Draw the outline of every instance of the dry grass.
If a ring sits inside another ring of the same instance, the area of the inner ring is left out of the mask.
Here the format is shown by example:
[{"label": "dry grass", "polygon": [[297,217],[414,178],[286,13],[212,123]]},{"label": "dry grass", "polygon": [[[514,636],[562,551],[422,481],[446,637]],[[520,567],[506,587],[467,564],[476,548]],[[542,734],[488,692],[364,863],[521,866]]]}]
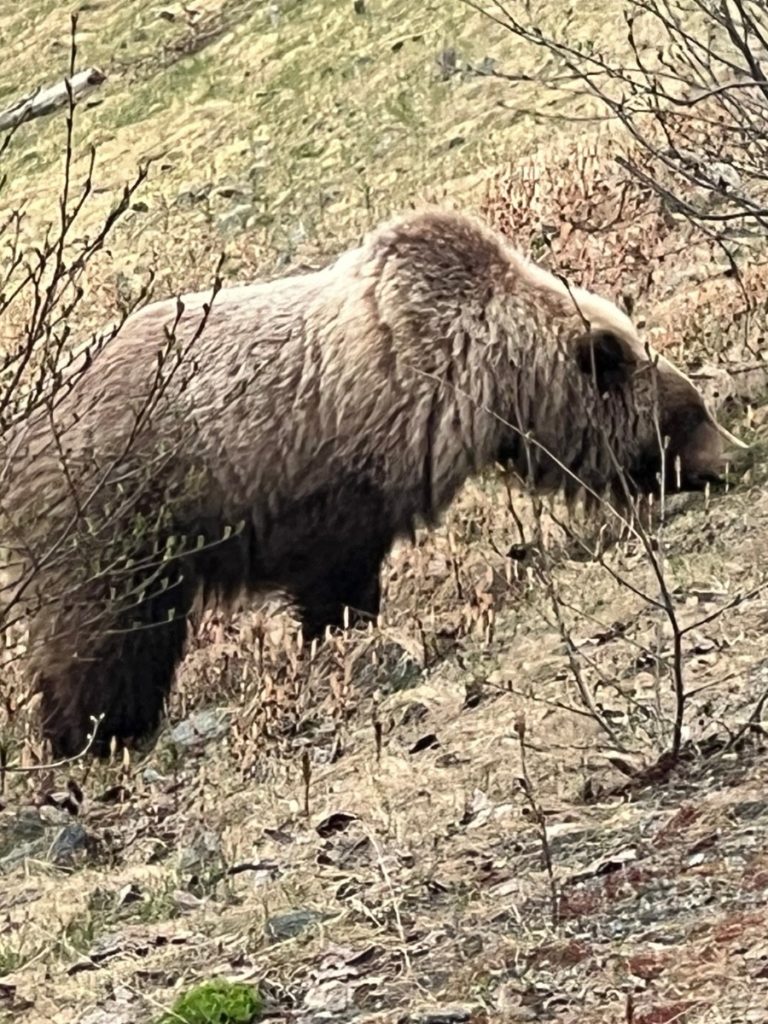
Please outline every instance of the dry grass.
[{"label": "dry grass", "polygon": [[[636,540],[610,548],[604,565],[584,555],[588,527],[571,522],[575,537],[494,479],[470,483],[440,529],[394,551],[386,575],[386,612],[380,628],[333,639],[309,656],[300,652],[289,617],[246,611],[231,623],[210,616],[195,639],[175,691],[170,724],[148,757],[45,774],[4,774],[0,814],[0,1011],[27,1021],[127,1024],[156,1018],[189,983],[216,975],[259,982],[278,1020],[482,1021],[555,1020],[574,1024],[716,1024],[766,1018],[767,769],[758,728],[727,744],[748,720],[768,680],[765,664],[766,579],[764,474],[758,463],[721,498],[678,500],[663,535],[667,574],[686,633],[683,670],[691,695],[686,722],[699,751],[665,783],[623,791],[631,772],[652,765],[668,743],[674,710],[665,617],[615,577],[654,597],[654,575]],[[552,122],[526,114],[534,88],[461,73],[443,79],[434,58],[454,47],[462,60],[492,56],[518,73],[540,60],[458,4],[367,3],[364,17],[345,2],[208,3],[192,16],[175,4],[104,2],[84,17],[83,60],[109,72],[102,103],[80,115],[80,139],[97,143],[105,204],[142,156],[159,156],[141,199],[88,280],[90,306],[81,328],[96,326],[154,262],[159,293],[204,284],[223,245],[231,278],[269,271],[346,246],[363,227],[422,193],[463,194],[493,219],[503,206],[517,232],[532,242],[546,220],[567,212],[555,171],[535,175],[533,201],[520,184],[532,166],[556,167],[547,154],[572,152],[574,127],[556,121],[560,143],[508,169],[509,153],[553,131]],[[14,146],[9,196],[26,198],[30,238],[51,213],[61,132],[53,119],[26,127]],[[53,4],[2,16],[10,46],[1,90],[9,99],[25,86],[31,45],[56,74],[65,62],[66,19]],[[572,234],[570,256],[587,276],[623,236],[620,228],[587,251]],[[766,445],[760,380],[750,393],[758,412],[738,421],[761,455]],[[616,21],[580,4],[580,31],[619,41]],[[473,185],[478,168],[503,161],[489,195]],[[14,743],[25,735],[25,712],[17,711],[3,727]],[[705,356],[719,360],[732,343],[713,331]],[[675,311],[646,298],[663,329],[692,299]],[[173,730],[192,714],[203,734],[194,742]],[[598,149],[589,189],[609,176]],[[529,797],[521,788],[521,719]],[[591,214],[610,220],[610,194]],[[551,880],[543,857],[542,828],[552,860]],[[714,293],[712,319],[726,315]]]}]

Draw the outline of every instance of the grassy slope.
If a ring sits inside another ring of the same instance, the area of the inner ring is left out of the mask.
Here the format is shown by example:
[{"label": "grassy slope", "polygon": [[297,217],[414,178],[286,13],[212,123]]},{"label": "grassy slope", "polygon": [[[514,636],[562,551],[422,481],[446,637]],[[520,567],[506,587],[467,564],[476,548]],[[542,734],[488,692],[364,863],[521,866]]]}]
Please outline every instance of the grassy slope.
[{"label": "grassy slope", "polygon": [[[138,0],[129,4],[103,1],[81,15],[81,61],[103,67],[111,75],[97,106],[80,117],[76,151],[83,155],[86,141],[97,146],[96,185],[116,192],[141,158],[158,159],[144,196],[150,209],[134,218],[129,248],[172,250],[177,259],[167,286],[189,286],[189,272],[209,246],[223,244],[213,226],[235,206],[244,216],[232,219],[224,238],[234,250],[244,247],[231,235],[248,224],[246,263],[255,265],[293,257],[301,245],[328,250],[348,243],[359,231],[424,191],[439,193],[447,181],[473,173],[535,139],[533,119],[524,113],[534,94],[531,87],[461,73],[444,81],[436,63],[441,51],[455,49],[460,68],[489,56],[514,75],[533,71],[540,57],[522,51],[507,33],[454,0],[416,5],[400,0],[369,4],[369,14],[355,15],[352,4],[323,0],[270,4],[237,2],[207,4],[192,23],[180,7],[168,6],[175,20],[159,18],[160,4]],[[2,89],[10,98],[29,86],[27,54],[34,48],[36,64],[53,78],[67,67],[67,19],[54,6],[35,14],[35,4],[6,22],[11,54],[4,67]],[[60,181],[53,172],[61,160],[62,118],[29,125],[5,164],[12,183],[5,202],[23,195],[36,217],[48,215]],[[199,197],[205,186],[213,186],[213,196]],[[589,5],[584,5],[585,26],[589,34]],[[551,133],[548,122],[537,131]]]},{"label": "grassy slope", "polygon": [[[580,802],[583,785],[614,781],[602,752],[611,745],[588,718],[568,710],[576,698],[547,597],[523,580],[500,598],[500,558],[515,530],[502,493],[472,485],[439,533],[393,558],[387,630],[372,641],[356,640],[356,670],[344,648],[321,656],[292,729],[263,710],[249,672],[255,646],[245,626],[219,633],[192,656],[181,683],[177,718],[206,685],[237,711],[229,739],[180,756],[165,739],[148,762],[155,775],[115,767],[73,774],[87,793],[81,820],[91,841],[66,872],[50,866],[50,845],[66,815],[52,811],[34,828],[26,863],[6,862],[0,904],[6,925],[0,939],[0,1006],[31,1021],[141,1021],[168,1004],[175,988],[215,972],[259,978],[283,1010],[295,999],[299,1018],[420,1019],[421,1007],[480,1006],[495,1020],[622,1021],[630,990],[639,1005],[636,1023],[733,1021],[738,1007],[762,1012],[760,941],[765,929],[764,766],[728,761],[634,805]],[[335,250],[379,218],[423,193],[435,193],[554,132],[581,130],[526,114],[533,88],[464,74],[442,80],[435,57],[453,47],[462,61],[493,57],[510,73],[533,71],[538,57],[458,3],[369,0],[364,17],[340,0],[207,3],[192,25],[175,3],[99,1],[83,6],[80,57],[110,74],[99,104],[79,116],[76,148],[98,147],[94,220],[142,157],[158,158],[140,198],[91,280],[93,321],[110,313],[118,270],[130,280],[156,255],[160,291],[203,284],[222,245],[232,254],[227,273],[240,276]],[[694,615],[694,585],[745,589],[764,569],[760,539],[767,510],[752,494],[694,512],[673,527],[673,571]],[[687,651],[703,724],[744,705],[756,681],[765,606],[756,601],[691,641]],[[632,649],[615,640],[595,647],[601,699],[640,754],[655,742],[666,698]],[[9,100],[29,86],[30,52],[51,81],[66,67],[67,17],[55,3],[32,3],[0,16],[5,58],[0,97]],[[579,610],[574,629],[582,641],[617,619],[632,624],[634,642],[656,646],[660,622],[598,568],[566,559],[557,571],[562,593]],[[6,161],[8,204],[25,197],[31,237],[51,213],[61,160],[62,118],[27,125]],[[540,842],[516,783],[522,768],[513,724],[523,710],[532,732],[528,768],[548,818],[557,879],[568,884],[564,925],[552,930]],[[620,39],[620,11],[580,3],[579,33]],[[297,909],[307,913],[294,934],[276,941],[266,922]],[[383,752],[377,760],[371,723],[371,692],[382,685]],[[307,747],[313,767],[309,821],[304,819],[299,751]],[[359,819],[328,837],[316,827],[334,811],[354,812]],[[276,705],[291,705],[291,671],[280,670],[271,694]],[[8,806],[2,855],[19,849],[13,800]],[[640,558],[628,550],[623,567],[645,586],[654,585]],[[624,857],[629,867],[621,876],[594,874],[607,855]],[[483,638],[483,601],[497,608],[496,635]],[[432,732],[441,746],[410,754],[416,740]],[[220,880],[219,869],[246,863],[263,866]],[[280,636],[272,640],[275,664],[291,663]],[[132,790],[125,805],[111,803],[118,781]],[[479,704],[463,703],[471,681],[479,686]]]}]

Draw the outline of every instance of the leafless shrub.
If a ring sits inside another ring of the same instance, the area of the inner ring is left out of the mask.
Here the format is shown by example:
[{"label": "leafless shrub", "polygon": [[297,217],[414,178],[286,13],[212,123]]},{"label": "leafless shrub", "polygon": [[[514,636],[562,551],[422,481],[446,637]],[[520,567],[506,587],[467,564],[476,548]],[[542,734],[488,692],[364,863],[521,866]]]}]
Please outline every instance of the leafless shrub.
[{"label": "leafless shrub", "polygon": [[[610,294],[645,326],[657,346],[671,348],[676,359],[697,371],[714,403],[756,397],[765,387],[765,363],[759,346],[768,324],[767,215],[768,148],[766,144],[768,25],[764,5],[750,0],[627,0],[624,9],[631,59],[620,61],[590,45],[574,42],[570,24],[552,32],[541,29],[543,7],[523,12],[501,0],[465,2],[543,53],[542,86],[591,95],[611,125],[581,142],[550,146],[501,170],[489,184],[483,210],[489,220],[561,275]],[[662,503],[659,516],[633,515],[628,530],[651,572],[652,589],[638,585],[635,572],[618,573],[615,561],[564,522],[572,543],[651,609],[663,626],[645,654],[669,681],[674,698],[669,729],[663,723],[655,739],[666,767],[678,762],[686,743],[686,713],[692,696],[684,674],[686,640],[737,604],[757,596],[766,585],[762,580],[747,593],[736,594],[715,612],[697,619],[682,614],[668,562],[675,550],[664,535],[667,516]],[[572,639],[585,613],[560,596],[553,560],[540,556],[534,570],[549,599],[552,622],[563,638],[579,701],[614,745],[618,738],[585,677],[600,681],[600,671]],[[717,367],[728,360],[731,375]]]},{"label": "leafless shrub", "polygon": [[[572,24],[549,32],[539,25],[553,23],[542,4],[524,17],[509,3],[465,1],[543,54],[541,85],[569,94],[588,94],[594,103],[601,130],[570,147],[547,147],[529,161],[520,161],[495,179],[486,204],[491,220],[523,242],[527,236],[540,259],[555,258],[562,272],[574,273],[588,286],[594,280],[647,321],[658,345],[669,344],[675,357],[694,362],[720,400],[722,387],[754,393],[765,388],[765,365],[760,343],[767,331],[768,271],[765,248],[768,160],[764,128],[765,111],[766,13],[757,0],[627,0],[623,6],[630,60],[599,50],[594,44],[576,42]],[[727,359],[736,378],[730,382],[710,374],[712,360]]]},{"label": "leafless shrub", "polygon": [[768,155],[763,127],[768,93],[765,64],[768,53],[768,23],[764,6],[756,0],[625,0],[624,15],[632,59],[620,62],[589,44],[572,43],[566,28],[561,34],[544,32],[538,25],[538,10],[522,20],[511,6],[497,0],[485,4],[464,0],[528,43],[541,48],[566,76],[551,71],[545,76],[547,84],[590,92],[603,106],[609,116],[619,122],[652,165],[641,158],[619,156],[619,160],[639,181],[665,201],[671,214],[683,216],[719,239],[730,240],[765,234],[768,212],[766,186]]},{"label": "leafless shrub", "polygon": [[[67,604],[71,613],[58,629],[74,631],[86,650],[89,632],[105,629],[117,612],[140,603],[148,588],[169,586],[167,578],[181,550],[160,549],[137,565],[137,544],[145,551],[171,512],[162,502],[150,517],[138,502],[161,462],[173,456],[172,450],[161,451],[154,460],[130,458],[138,436],[151,427],[152,413],[174,378],[195,372],[188,352],[206,325],[204,317],[192,341],[178,342],[174,323],[168,331],[165,349],[159,354],[152,389],[136,415],[135,427],[108,465],[88,467],[70,465],[65,426],[56,425],[55,412],[135,310],[151,295],[154,275],[151,270],[134,294],[122,298],[112,325],[77,344],[70,327],[83,312],[90,280],[97,274],[100,256],[146,178],[149,167],[142,165],[114,204],[86,235],[81,225],[95,195],[96,150],[90,147],[84,176],[78,182],[74,135],[77,102],[68,88],[61,185],[56,215],[44,228],[31,222],[23,204],[8,211],[0,225],[0,330],[4,346],[0,359],[0,490],[7,495],[15,470],[16,449],[23,441],[23,424],[39,419],[51,422],[61,470],[69,486],[75,512],[61,530],[52,531],[46,549],[37,548],[21,569],[4,555],[0,631],[3,641],[3,675],[0,744],[4,766],[9,765],[11,737],[19,760],[37,762],[43,755],[33,742],[30,717],[23,728],[13,728],[22,712],[34,710],[35,703],[20,669],[32,651],[25,629],[31,615],[48,605]],[[33,505],[20,512],[0,497],[0,510],[6,538],[11,534],[18,548],[32,550],[25,538],[44,535],[50,513],[43,486]],[[77,608],[80,599],[67,582],[56,587],[57,566],[69,568],[61,577],[70,579],[73,559],[79,567],[86,594],[88,582],[109,577],[111,589],[109,606]],[[75,73],[77,18],[72,18],[69,76]],[[6,153],[18,142],[23,124],[5,137],[0,147]],[[132,537],[113,525],[132,516],[135,527]],[[89,491],[85,494],[77,479],[84,469],[91,472]],[[217,273],[213,295],[220,287]]]}]

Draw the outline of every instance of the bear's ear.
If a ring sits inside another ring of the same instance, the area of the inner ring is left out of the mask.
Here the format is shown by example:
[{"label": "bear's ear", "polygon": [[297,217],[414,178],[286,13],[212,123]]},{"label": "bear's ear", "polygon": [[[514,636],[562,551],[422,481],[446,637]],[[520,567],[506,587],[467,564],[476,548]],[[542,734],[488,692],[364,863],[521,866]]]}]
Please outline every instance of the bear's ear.
[{"label": "bear's ear", "polygon": [[595,379],[599,393],[602,394],[625,384],[635,369],[637,362],[636,357],[627,344],[614,332],[604,329],[592,329],[579,336],[576,340],[576,356],[577,364],[581,372]]}]

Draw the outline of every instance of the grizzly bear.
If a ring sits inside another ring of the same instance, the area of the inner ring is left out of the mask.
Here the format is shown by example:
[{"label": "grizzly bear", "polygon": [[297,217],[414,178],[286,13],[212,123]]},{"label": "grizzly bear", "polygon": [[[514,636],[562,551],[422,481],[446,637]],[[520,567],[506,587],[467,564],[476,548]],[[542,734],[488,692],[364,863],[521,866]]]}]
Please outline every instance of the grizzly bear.
[{"label": "grizzly bear", "polygon": [[718,424],[691,380],[644,345],[628,317],[609,301],[567,284],[522,257],[503,236],[460,212],[426,208],[380,226],[325,269],[153,303],[131,315],[51,408],[30,417],[6,443],[2,541],[6,556],[4,600],[29,618],[29,669],[41,693],[43,729],[56,756],[74,756],[86,746],[93,719],[102,717],[92,750],[146,737],[156,729],[184,648],[192,606],[273,591],[289,595],[299,611],[306,640],[342,623],[347,608],[356,622],[379,614],[379,568],[397,537],[412,536],[416,524],[433,525],[468,477],[502,460],[538,489],[625,498],[667,487],[693,491],[720,477],[724,443],[742,444]]}]

